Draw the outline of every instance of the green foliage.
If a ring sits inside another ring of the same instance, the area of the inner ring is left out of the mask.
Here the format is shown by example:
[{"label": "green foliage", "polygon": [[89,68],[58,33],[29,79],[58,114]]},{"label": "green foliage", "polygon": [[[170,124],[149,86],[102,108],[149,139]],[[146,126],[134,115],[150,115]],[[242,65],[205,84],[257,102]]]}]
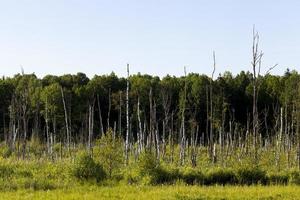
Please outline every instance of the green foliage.
[{"label": "green foliage", "polygon": [[152,152],[148,151],[147,151],[143,153],[142,153],[139,158],[138,163],[139,174],[142,176],[151,175],[151,174],[155,174],[155,169],[159,167],[159,164],[155,156]]},{"label": "green foliage", "polygon": [[86,153],[83,153],[78,156],[77,157],[72,172],[75,177],[81,180],[95,180],[98,182],[103,181],[106,176],[106,174],[103,168],[100,164],[95,162],[91,156]]},{"label": "green foliage", "polygon": [[174,182],[179,178],[179,174],[177,170],[169,170],[161,166],[155,156],[152,152],[146,151],[140,157],[138,163],[138,168],[139,176],[143,178],[142,179],[143,184],[150,184],[154,185],[161,184],[169,184]]},{"label": "green foliage", "polygon": [[208,173],[205,179],[205,184],[208,185],[216,185],[214,184],[221,185],[225,185],[230,184],[232,185],[237,183],[237,177],[233,170],[226,169],[215,169],[217,170],[213,170]]},{"label": "green foliage", "polygon": [[249,168],[239,169],[237,173],[238,182],[241,184],[251,185],[254,184],[260,184],[264,185],[267,184],[268,180],[266,172],[260,169],[255,167],[256,168]]},{"label": "green foliage", "polygon": [[11,176],[14,174],[14,170],[15,169],[11,168],[11,166],[7,165],[0,165],[0,178],[4,179],[8,179],[12,177]]},{"label": "green foliage", "polygon": [[130,184],[128,185],[137,184],[140,180],[140,175],[137,169],[137,167],[127,167],[127,168],[122,170],[122,173],[125,184]]},{"label": "green foliage", "polygon": [[41,143],[39,138],[36,136],[37,137],[32,137],[29,145],[30,147],[30,151],[31,155],[36,156],[34,157],[40,158],[42,155],[45,149],[44,148],[45,146]]},{"label": "green foliage", "polygon": [[291,178],[290,182],[293,184],[300,185],[300,172],[298,171],[292,171],[290,175],[290,180]]},{"label": "green foliage", "polygon": [[9,158],[12,154],[13,153],[12,150],[6,145],[4,145],[0,147],[0,156],[3,158]]},{"label": "green foliage", "polygon": [[182,173],[181,178],[186,184],[191,185],[197,184],[200,185],[204,184],[206,182],[206,178],[204,174],[201,172],[197,170],[192,168],[187,168],[189,169],[185,169]]},{"label": "green foliage", "polygon": [[94,148],[94,152],[96,157],[103,166],[110,178],[111,177],[119,173],[121,166],[124,165],[123,156],[123,143],[122,139],[118,136],[117,135],[114,139],[113,133],[111,129],[109,129],[106,134],[102,136],[99,140],[96,141],[96,145]]},{"label": "green foliage", "polygon": [[154,169],[150,175],[150,182],[152,185],[163,184],[172,184],[179,180],[181,175],[178,170],[169,170],[160,166]]},{"label": "green foliage", "polygon": [[268,176],[268,180],[271,185],[287,185],[289,182],[289,174],[285,173],[281,173],[279,174],[271,174]]}]

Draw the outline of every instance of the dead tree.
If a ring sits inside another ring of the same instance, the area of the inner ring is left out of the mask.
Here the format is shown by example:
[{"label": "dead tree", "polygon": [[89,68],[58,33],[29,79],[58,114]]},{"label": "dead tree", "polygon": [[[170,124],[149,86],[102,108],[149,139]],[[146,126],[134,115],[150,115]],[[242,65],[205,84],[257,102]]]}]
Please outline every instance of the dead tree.
[{"label": "dead tree", "polygon": [[138,154],[141,153],[142,149],[143,149],[142,138],[143,137],[142,134],[142,126],[140,114],[140,99],[138,95],[137,111],[138,125],[137,141],[138,143]]},{"label": "dead tree", "polygon": [[61,92],[63,105],[64,110],[65,124],[66,130],[66,134],[67,146],[69,152],[70,149],[70,136],[69,125],[68,114],[65,100],[64,91],[62,87],[61,88]]},{"label": "dead tree", "polygon": [[99,119],[100,131],[101,137],[104,133],[103,124],[102,117],[101,108],[99,96],[97,93],[97,101],[98,107]]},{"label": "dead tree", "polygon": [[50,138],[49,123],[48,108],[48,99],[46,96],[45,112],[45,117],[46,129],[47,149],[49,154],[52,155],[52,140],[50,139],[51,137]]},{"label": "dead tree", "polygon": [[110,130],[110,119],[111,105],[111,88],[109,88],[108,99],[108,108],[107,121],[107,125],[106,132],[109,128]]},{"label": "dead tree", "polygon": [[[299,131],[300,125],[300,114],[299,109],[300,111],[299,105],[300,107],[299,97],[298,97],[296,109],[296,115],[297,115],[296,119],[297,117],[296,122],[296,140],[297,156],[297,161],[298,169],[300,169],[300,129]],[[298,89],[299,91],[299,88]]]},{"label": "dead tree", "polygon": [[[253,28],[253,33],[252,54],[252,61],[251,63],[253,72],[252,75],[253,94],[253,98],[252,119],[252,128],[253,140],[254,156],[256,164],[257,164],[258,160],[258,151],[257,153],[258,147],[257,148],[258,139],[262,136],[257,134],[259,134],[259,128],[260,124],[259,122],[259,118],[258,105],[257,107],[258,101],[258,95],[261,84],[260,79],[259,81],[261,69],[261,64],[263,55],[263,51],[259,51],[259,35],[256,31],[255,33],[255,28]],[[277,64],[268,69],[265,75],[268,75],[272,69],[274,69],[277,65]]]},{"label": "dead tree", "polygon": [[120,91],[119,94],[119,134],[121,137],[122,133],[122,91]]},{"label": "dead tree", "polygon": [[184,67],[185,82],[184,85],[184,96],[182,108],[181,115],[181,131],[180,137],[181,135],[180,152],[180,164],[183,165],[185,161],[185,146],[186,148],[185,142],[186,138],[185,129],[185,111],[186,107],[187,85],[186,67]]},{"label": "dead tree", "polygon": [[28,123],[29,103],[29,92],[27,87],[26,86],[22,92],[21,90],[20,97],[20,102],[19,102],[22,125],[23,136],[22,140],[23,144],[22,153],[22,158],[25,159],[26,152],[27,140]]},{"label": "dead tree", "polygon": [[11,103],[9,107],[9,113],[10,119],[9,124],[9,133],[10,131],[9,140],[9,146],[11,151],[14,151],[15,149],[15,145],[19,129],[19,127],[17,125],[19,124],[17,118],[18,111],[17,111],[15,95],[14,94],[11,100]]},{"label": "dead tree", "polygon": [[93,136],[94,122],[94,104],[95,103],[89,105],[89,111],[88,126],[88,150],[91,151],[92,144],[91,146]]},{"label": "dead tree", "polygon": [[214,163],[216,159],[215,148],[213,136],[213,125],[214,121],[213,110],[213,82],[214,74],[216,69],[216,65],[215,52],[213,52],[213,69],[210,81],[210,133],[209,137],[210,145],[209,143],[210,155],[212,160]]},{"label": "dead tree", "polygon": [[125,149],[125,160],[126,164],[128,164],[129,154],[129,64],[127,64],[127,80],[126,97],[126,132]]},{"label": "dead tree", "polygon": [[[171,92],[166,88],[164,88],[161,90],[162,104],[164,112],[163,127],[162,146],[163,144],[162,151],[162,156],[166,155],[165,154],[166,148],[166,141],[165,143],[166,137],[166,130],[170,130],[169,125],[169,116],[171,103],[172,99],[172,95],[170,94]],[[171,144],[170,139],[171,141],[171,131],[169,131],[169,145]]]}]

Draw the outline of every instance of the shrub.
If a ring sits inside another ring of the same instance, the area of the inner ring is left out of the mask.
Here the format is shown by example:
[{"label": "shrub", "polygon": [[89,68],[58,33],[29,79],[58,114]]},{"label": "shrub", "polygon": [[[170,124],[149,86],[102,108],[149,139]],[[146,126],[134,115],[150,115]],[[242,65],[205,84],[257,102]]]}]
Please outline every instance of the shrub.
[{"label": "shrub", "polygon": [[0,165],[0,178],[10,178],[14,173],[14,168],[13,170],[12,166],[4,165]]},{"label": "shrub", "polygon": [[94,161],[91,157],[91,156],[85,153],[83,153],[76,159],[75,164],[73,170],[73,175],[77,178],[83,180],[90,180],[94,179],[98,182],[103,180],[106,176],[106,174],[102,166]]},{"label": "shrub", "polygon": [[197,184],[204,184],[205,180],[205,175],[199,171],[198,171],[194,169],[189,169],[191,168],[187,169],[181,174],[181,178],[185,183],[190,185]]},{"label": "shrub", "polygon": [[177,179],[173,176],[173,174],[168,171],[169,170],[163,168],[160,166],[159,166],[155,168],[150,175],[150,183],[154,185],[161,184],[168,184],[172,183],[172,182]]},{"label": "shrub", "polygon": [[292,173],[291,171],[290,178],[290,182],[293,184],[300,185],[300,172],[298,171],[293,171]]},{"label": "shrub", "polygon": [[0,149],[0,154],[3,158],[7,158],[11,156],[12,154],[12,150],[7,146],[2,146]]},{"label": "shrub", "polygon": [[15,173],[16,173],[16,176],[21,177],[28,178],[32,178],[33,176],[32,170],[31,172],[30,169],[17,169]]},{"label": "shrub", "polygon": [[135,173],[137,172],[133,170],[127,170],[123,173],[123,177],[126,183],[129,184],[134,184],[138,183],[139,179],[139,174]]},{"label": "shrub", "polygon": [[154,154],[150,152],[144,152],[144,153],[140,155],[138,162],[138,170],[140,175],[143,176],[150,175],[155,173],[155,169],[158,167],[158,163],[156,158]]},{"label": "shrub", "polygon": [[246,168],[238,170],[237,174],[238,176],[238,182],[241,184],[249,185],[256,184],[263,184],[263,185],[267,184],[268,179],[265,171],[262,170],[258,168]]},{"label": "shrub", "polygon": [[208,185],[212,185],[217,184],[222,185],[231,184],[235,184],[237,183],[237,179],[236,175],[233,171],[229,170],[221,169],[217,169],[208,173],[205,179],[205,184]]},{"label": "shrub", "polygon": [[35,136],[34,135],[31,139],[30,144],[29,142],[30,146],[29,144],[30,148],[29,147],[30,151],[30,154],[34,155],[36,157],[40,158],[42,155],[44,151],[45,150],[43,145],[40,140],[39,137]]},{"label": "shrub", "polygon": [[110,177],[117,174],[123,164],[123,145],[121,137],[113,137],[113,132],[110,128],[100,139],[96,141],[96,146],[94,147],[94,151],[96,156],[100,161],[106,171]]},{"label": "shrub", "polygon": [[287,185],[289,181],[289,175],[287,174],[272,174],[270,175],[269,175],[268,179],[270,184],[281,185]]},{"label": "shrub", "polygon": [[175,182],[178,178],[179,180],[179,170],[175,169],[168,170],[168,169],[161,166],[159,164],[155,156],[155,155],[150,152],[144,152],[140,157],[138,162],[138,166],[139,176],[142,177],[142,182],[145,184],[157,185],[158,184],[169,184]]},{"label": "shrub", "polygon": [[48,180],[48,179],[39,178],[37,179],[26,179],[24,182],[24,189],[42,190],[52,190],[56,189],[56,187],[53,181]]}]

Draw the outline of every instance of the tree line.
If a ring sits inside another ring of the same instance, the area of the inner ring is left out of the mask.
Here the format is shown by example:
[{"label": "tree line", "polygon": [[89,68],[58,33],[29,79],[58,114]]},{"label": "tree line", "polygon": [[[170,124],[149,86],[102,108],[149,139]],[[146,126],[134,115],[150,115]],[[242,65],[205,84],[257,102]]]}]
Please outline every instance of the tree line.
[{"label": "tree line", "polygon": [[287,139],[286,143],[299,143],[299,85],[300,75],[295,71],[287,70],[283,76],[271,75],[269,74],[257,77],[258,84],[257,103],[257,120],[253,116],[253,95],[254,85],[252,73],[243,71],[234,76],[228,71],[214,79],[205,75],[191,73],[181,77],[167,76],[161,78],[154,76],[138,74],[132,75],[127,78],[119,78],[113,72],[109,75],[95,75],[91,80],[84,74],[56,76],[48,75],[41,79],[32,74],[18,74],[11,78],[4,78],[0,79],[1,139],[13,150],[18,149],[25,155],[27,141],[34,137],[38,137],[43,143],[47,144],[47,150],[51,155],[53,146],[57,141],[68,148],[80,143],[91,147],[95,138],[100,137],[109,129],[113,130],[114,135],[122,136],[128,144],[127,150],[134,148],[139,152],[146,148],[153,148],[158,156],[164,154],[166,144],[179,144],[182,150],[181,155],[184,163],[184,147],[195,145],[211,145],[213,154],[214,144],[220,144],[226,141],[233,142],[243,142],[248,135],[253,134],[252,125],[257,122],[256,127],[258,136],[256,140],[260,140],[260,145],[267,145],[276,136],[280,137],[281,142]]},{"label": "tree line", "polygon": [[18,74],[13,77],[3,77],[0,81],[0,138],[8,146],[10,151],[25,159],[28,151],[28,141],[38,140],[46,147],[42,149],[47,155],[53,155],[54,148],[60,145],[60,149],[66,149],[69,153],[78,146],[84,146],[91,154],[96,139],[102,137],[108,132],[112,132],[113,138],[119,137],[124,140],[124,157],[127,164],[131,155],[136,159],[141,152],[149,151],[155,154],[158,161],[162,158],[171,162],[178,158],[181,165],[189,162],[192,166],[196,166],[200,147],[206,147],[210,160],[214,163],[227,159],[233,152],[239,152],[243,155],[251,156],[255,163],[259,162],[260,150],[265,149],[274,150],[276,166],[279,163],[282,153],[300,167],[300,93],[299,89],[300,77],[297,71],[287,69],[283,76],[269,74],[276,65],[267,70],[265,74],[261,74],[261,63],[263,54],[259,49],[259,35],[253,31],[253,36],[251,72],[243,71],[236,75],[226,72],[215,77],[216,62],[215,53],[213,55],[213,67],[211,76],[197,73],[187,73],[184,67],[184,76],[178,77],[168,75],[162,78],[145,74],[131,74],[127,64],[127,77],[119,77],[113,73],[106,75],[96,75],[90,80],[84,73],[68,74],[60,76],[48,75],[40,79],[34,74]]}]

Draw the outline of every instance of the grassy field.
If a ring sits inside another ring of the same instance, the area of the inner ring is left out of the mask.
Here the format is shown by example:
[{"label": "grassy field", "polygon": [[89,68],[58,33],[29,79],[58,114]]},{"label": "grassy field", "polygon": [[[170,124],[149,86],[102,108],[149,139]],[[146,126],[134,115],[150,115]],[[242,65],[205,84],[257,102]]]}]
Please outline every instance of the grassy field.
[{"label": "grassy field", "polygon": [[29,200],[38,199],[136,199],[181,199],[183,200],[188,199],[192,200],[209,199],[282,199],[300,199],[300,186],[242,186],[213,186],[209,187],[189,186],[179,186],[117,186],[111,187],[89,186],[81,186],[71,189],[44,191],[22,190],[7,192],[2,192],[0,195],[0,199],[31,199]]},{"label": "grassy field", "polygon": [[[226,161],[226,167],[218,163],[212,163],[207,157],[205,152],[200,154],[197,167],[191,167],[189,163],[182,166],[177,162],[171,163],[161,160],[158,164],[155,155],[148,152],[141,154],[138,160],[131,159],[129,164],[125,167],[122,160],[114,164],[111,171],[109,159],[103,159],[95,150],[93,157],[83,150],[53,160],[43,156],[37,157],[32,153],[25,159],[18,158],[13,154],[9,156],[0,156],[0,199],[27,199],[31,200],[38,199],[132,199],[136,200],[143,199],[232,199],[300,199],[300,170],[292,167],[288,168],[284,159],[280,159],[280,167],[272,165],[272,152],[261,154],[258,165],[253,165],[252,160],[247,157],[239,160],[234,157]],[[115,160],[116,156],[109,156]]]}]

